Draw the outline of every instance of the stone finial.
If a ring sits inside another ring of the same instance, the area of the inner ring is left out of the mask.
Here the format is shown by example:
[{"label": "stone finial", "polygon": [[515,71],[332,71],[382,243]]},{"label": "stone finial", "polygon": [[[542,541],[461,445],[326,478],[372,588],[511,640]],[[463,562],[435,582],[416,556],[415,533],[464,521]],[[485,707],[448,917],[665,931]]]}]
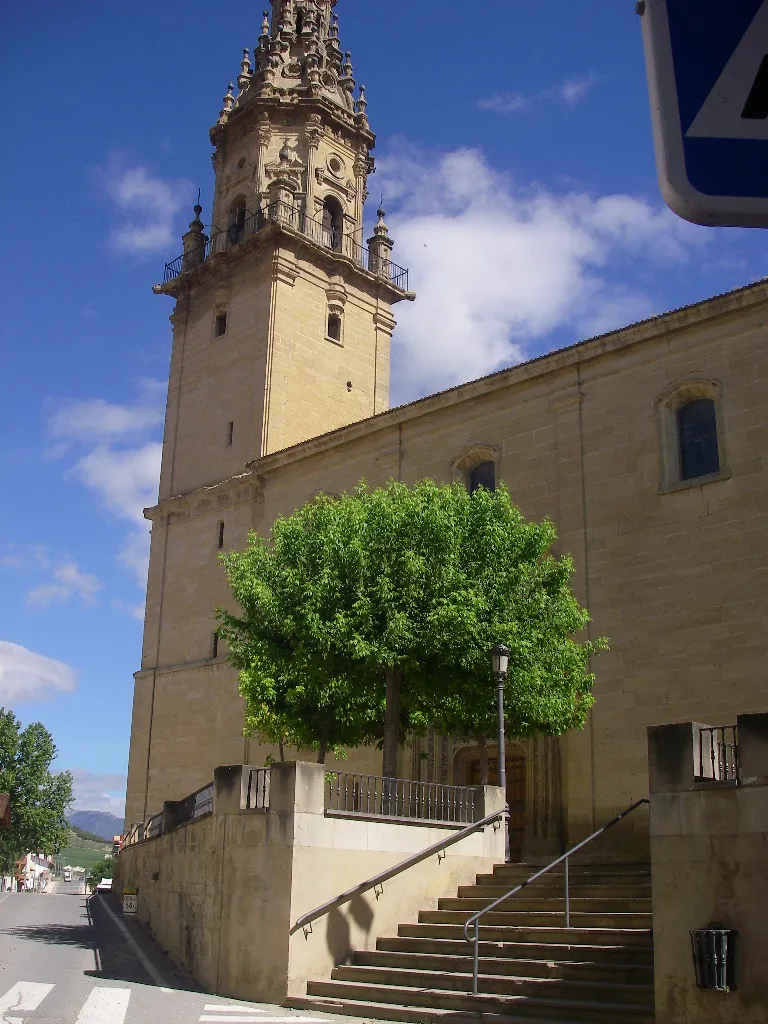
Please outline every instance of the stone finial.
[{"label": "stone finial", "polygon": [[342,67],[342,76],[346,79],[353,79],[353,67],[351,59],[351,52],[347,51],[344,56],[344,61]]},{"label": "stone finial", "polygon": [[366,111],[368,106],[368,102],[365,97],[366,87],[362,84],[360,87],[360,94],[355,106],[355,112],[362,116],[366,116]]},{"label": "stone finial", "polygon": [[386,214],[383,205],[383,197],[377,213],[378,221],[374,229],[373,237],[368,239],[369,253],[369,268],[372,273],[388,278],[390,274],[391,257],[394,243],[389,236],[385,218]]},{"label": "stone finial", "polygon": [[243,58],[241,62],[241,72],[237,80],[238,87],[241,92],[245,90],[250,82],[253,73],[251,64],[249,50],[244,47],[243,54]]},{"label": "stone finial", "polygon": [[287,139],[286,139],[279,153],[279,158],[282,165],[287,165],[290,163],[291,155]]},{"label": "stone finial", "polygon": [[184,247],[183,262],[183,267],[185,271],[202,263],[205,258],[205,247],[208,239],[204,232],[204,226],[200,216],[202,212],[199,191],[197,203],[194,208],[195,217],[190,223],[188,232],[182,238]]},{"label": "stone finial", "polygon": [[220,113],[219,122],[221,124],[225,123],[228,119],[229,115],[233,108],[235,103],[234,90],[234,85],[231,81],[228,85],[228,89],[227,93],[223,99],[223,107]]},{"label": "stone finial", "polygon": [[377,212],[378,221],[374,229],[374,234],[380,236],[388,236],[388,228],[385,222],[386,212],[383,205],[383,196]]},{"label": "stone finial", "polygon": [[339,19],[337,14],[333,13],[331,15],[329,33],[329,38],[336,41],[339,37]]}]

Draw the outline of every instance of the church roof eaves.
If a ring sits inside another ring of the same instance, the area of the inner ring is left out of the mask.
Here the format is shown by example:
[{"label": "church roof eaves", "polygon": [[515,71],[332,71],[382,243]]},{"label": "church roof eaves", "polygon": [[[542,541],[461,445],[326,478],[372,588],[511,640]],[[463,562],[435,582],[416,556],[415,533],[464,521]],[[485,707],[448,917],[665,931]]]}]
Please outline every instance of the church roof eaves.
[{"label": "church roof eaves", "polygon": [[[257,472],[309,456],[320,450],[353,440],[366,433],[403,422],[412,410],[421,410],[415,415],[427,415],[432,406],[444,407],[446,397],[466,392],[466,397],[453,397],[452,404],[477,396],[479,387],[486,386],[481,393],[486,393],[502,378],[517,375],[519,379],[527,379],[547,370],[540,369],[547,361],[553,361],[552,370],[579,361],[583,351],[586,359],[593,359],[625,347],[650,340],[656,336],[655,326],[666,321],[671,330],[682,328],[768,299],[768,277],[749,284],[654,316],[600,335],[570,344],[484,376],[420,398],[271,453],[249,463],[249,467]],[[689,316],[694,311],[700,311],[700,316]]]}]

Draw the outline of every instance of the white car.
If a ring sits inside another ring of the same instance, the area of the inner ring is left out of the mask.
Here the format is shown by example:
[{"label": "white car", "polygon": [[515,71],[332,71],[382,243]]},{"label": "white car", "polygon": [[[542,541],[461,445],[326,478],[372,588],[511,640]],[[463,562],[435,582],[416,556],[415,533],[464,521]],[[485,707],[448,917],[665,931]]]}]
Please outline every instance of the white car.
[{"label": "white car", "polygon": [[97,885],[95,891],[98,892],[107,892],[111,891],[112,887],[112,878],[103,878]]}]

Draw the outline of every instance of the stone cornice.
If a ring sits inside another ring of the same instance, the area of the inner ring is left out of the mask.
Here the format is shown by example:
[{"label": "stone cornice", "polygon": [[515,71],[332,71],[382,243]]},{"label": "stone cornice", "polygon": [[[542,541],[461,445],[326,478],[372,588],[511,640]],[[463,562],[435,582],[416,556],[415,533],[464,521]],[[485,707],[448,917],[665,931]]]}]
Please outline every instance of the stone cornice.
[{"label": "stone cornice", "polygon": [[168,517],[188,519],[218,511],[247,500],[255,500],[260,495],[262,487],[261,480],[248,468],[246,471],[212,485],[200,487],[192,491],[170,497],[160,502],[155,506],[144,510],[144,517],[153,522]]},{"label": "stone cornice", "polygon": [[[653,318],[570,346],[510,368],[365,419],[283,450],[264,456],[248,465],[261,474],[335,448],[381,431],[430,415],[438,410],[458,405],[570,367],[574,367],[684,329],[763,305],[768,305],[768,279]],[[581,394],[573,396],[576,402],[581,401]]]}]

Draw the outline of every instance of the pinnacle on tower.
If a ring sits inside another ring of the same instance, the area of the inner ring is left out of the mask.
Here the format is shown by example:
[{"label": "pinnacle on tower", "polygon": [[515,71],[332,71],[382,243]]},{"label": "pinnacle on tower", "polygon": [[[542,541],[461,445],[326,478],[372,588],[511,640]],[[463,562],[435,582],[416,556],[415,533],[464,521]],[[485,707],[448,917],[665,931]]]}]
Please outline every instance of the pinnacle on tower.
[{"label": "pinnacle on tower", "polygon": [[365,117],[365,106],[358,112],[353,94],[355,86],[351,55],[340,50],[338,20],[333,10],[337,0],[270,0],[273,9],[271,20],[268,12],[264,12],[258,44],[254,52],[256,66],[252,66],[249,52],[245,50],[237,82],[239,94],[230,108],[225,104],[225,113],[246,105],[258,98],[294,99],[303,96],[326,99],[354,116]]}]

